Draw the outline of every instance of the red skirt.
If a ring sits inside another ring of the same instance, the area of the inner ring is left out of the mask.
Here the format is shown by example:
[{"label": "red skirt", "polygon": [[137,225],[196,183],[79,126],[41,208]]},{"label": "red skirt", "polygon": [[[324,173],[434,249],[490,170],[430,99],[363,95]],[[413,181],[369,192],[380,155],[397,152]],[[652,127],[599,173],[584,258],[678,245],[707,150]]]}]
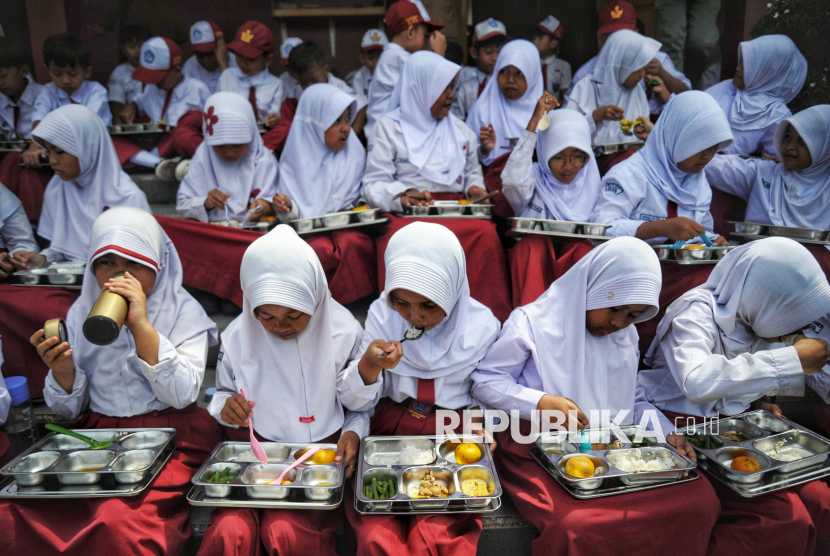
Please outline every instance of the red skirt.
[{"label": "red skirt", "polygon": [[0,284],[0,335],[4,360],[2,370],[4,377],[21,376],[26,377],[31,397],[42,397],[45,379],[49,370],[28,340],[48,320],[56,318],[65,318],[70,307],[78,297],[80,292],[57,287],[26,287]]},{"label": "red skirt", "polygon": [[[540,535],[533,543],[533,553],[557,555],[643,554],[705,555],[712,528],[717,520],[719,512],[718,500],[708,480],[702,476],[695,481],[654,490],[589,500],[575,499],[557,484],[529,453],[530,445],[515,443],[508,430],[497,434],[498,447],[496,457],[500,481],[525,520],[536,527]],[[530,434],[530,421],[522,420],[519,428],[524,436]]]},{"label": "red skirt", "polygon": [[538,235],[526,235],[510,251],[509,255],[513,300],[513,306],[518,307],[534,302],[549,288],[552,283],[566,272],[594,247],[586,240],[573,240],[555,244],[551,237]]},{"label": "red skirt", "polygon": [[50,168],[28,168],[20,165],[22,158],[20,152],[8,152],[0,162],[0,182],[4,185],[21,200],[27,216],[30,221],[38,221],[41,213],[45,189],[53,174]]},{"label": "red skirt", "polygon": [[631,148],[620,150],[610,154],[596,157],[596,162],[601,176],[605,176],[610,169],[617,164],[633,156],[638,150]]},{"label": "red skirt", "polygon": [[[356,536],[358,556],[377,555],[402,555],[407,554],[441,556],[475,555],[483,526],[481,516],[476,514],[398,516],[360,515],[354,508],[352,500],[345,502],[346,515],[353,531],[347,533]],[[423,418],[417,418],[410,413],[408,407],[385,398],[377,404],[370,426],[371,435],[415,435],[436,434],[436,415],[434,411]]]},{"label": "red skirt", "polygon": [[[511,153],[507,152],[496,159],[484,170],[484,182],[486,190],[490,193],[497,191],[502,191],[503,185],[501,175],[505,167]],[[504,195],[494,196],[490,201],[494,204],[492,211],[498,218],[505,219],[515,216],[514,211]]]},{"label": "red skirt", "polygon": [[465,253],[468,279],[472,297],[489,308],[502,323],[506,320],[512,309],[510,294],[508,266],[501,243],[494,224],[490,221],[477,219],[447,219],[407,218],[389,214],[390,221],[384,233],[376,238],[377,253],[378,287],[383,290],[385,282],[385,265],[384,254],[389,241],[396,231],[415,221],[423,221],[443,225],[456,235]]},{"label": "red skirt", "polygon": [[215,419],[195,404],[181,410],[171,408],[133,417],[110,417],[90,411],[74,428],[100,428],[175,427],[178,431],[175,440],[177,449],[154,483],[140,495],[132,497],[54,501],[35,500],[22,502],[0,501],[0,529],[5,532],[5,549],[11,554],[67,554],[90,555],[119,554],[144,555],[181,554],[190,535],[189,512],[186,497],[192,476],[221,438]]},{"label": "red skirt", "polygon": [[712,189],[712,200],[710,206],[710,212],[713,218],[714,223],[713,230],[717,233],[728,237],[733,230],[733,226],[728,221],[744,221],[747,203],[740,198],[713,188]]},{"label": "red skirt", "polygon": [[203,134],[202,130],[203,114],[200,110],[190,110],[179,118],[175,127],[159,141],[159,155],[163,158],[171,158],[179,155],[185,158],[192,158],[196,151],[203,141]]},{"label": "red skirt", "polygon": [[341,230],[323,234],[316,234],[306,238],[307,243],[314,249],[325,271],[332,297],[340,303],[350,303],[377,292],[377,266],[373,263],[377,259],[375,242],[368,234],[355,230]]}]

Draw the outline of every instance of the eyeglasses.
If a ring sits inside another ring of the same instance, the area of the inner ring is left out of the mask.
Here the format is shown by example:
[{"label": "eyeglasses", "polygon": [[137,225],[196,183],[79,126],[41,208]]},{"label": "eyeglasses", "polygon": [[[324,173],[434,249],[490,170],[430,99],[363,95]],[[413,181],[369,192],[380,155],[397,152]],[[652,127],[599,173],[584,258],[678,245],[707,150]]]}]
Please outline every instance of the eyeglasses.
[{"label": "eyeglasses", "polygon": [[553,166],[560,167],[565,165],[566,161],[570,164],[574,166],[584,166],[587,160],[587,155],[583,154],[575,154],[571,156],[564,156],[558,155],[553,157],[549,160],[549,164]]}]

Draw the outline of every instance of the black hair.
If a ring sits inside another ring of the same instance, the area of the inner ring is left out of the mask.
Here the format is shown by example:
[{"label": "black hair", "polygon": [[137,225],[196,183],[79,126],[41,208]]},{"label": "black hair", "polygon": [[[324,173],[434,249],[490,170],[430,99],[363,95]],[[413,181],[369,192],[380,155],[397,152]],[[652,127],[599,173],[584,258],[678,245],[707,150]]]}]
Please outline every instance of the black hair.
[{"label": "black hair", "polygon": [[644,36],[646,36],[646,27],[643,21],[638,18],[636,19],[635,28],[636,32]]},{"label": "black hair", "polygon": [[290,51],[288,59],[289,68],[295,75],[299,75],[319,65],[325,65],[325,54],[322,48],[316,42],[308,40],[296,46]]},{"label": "black hair", "polygon": [[10,38],[0,37],[0,68],[8,68],[12,67],[19,68],[24,65],[31,65],[30,59],[28,54],[20,43]]},{"label": "black hair", "polygon": [[119,47],[124,45],[134,40],[140,44],[142,44],[152,37],[149,30],[145,25],[137,24],[130,24],[119,28],[118,37],[118,43]]},{"label": "black hair", "polygon": [[482,48],[492,46],[500,48],[507,44],[511,39],[506,35],[500,34],[482,41],[475,42],[473,46],[477,51]]},{"label": "black hair", "polygon": [[456,42],[448,39],[446,45],[445,58],[449,61],[459,65],[463,65],[463,61],[464,55],[462,47]]},{"label": "black hair", "polygon": [[46,65],[53,61],[58,67],[73,67],[77,66],[83,69],[90,67],[91,63],[91,48],[79,38],[68,33],[63,33],[50,36],[44,41],[43,48],[43,58]]}]

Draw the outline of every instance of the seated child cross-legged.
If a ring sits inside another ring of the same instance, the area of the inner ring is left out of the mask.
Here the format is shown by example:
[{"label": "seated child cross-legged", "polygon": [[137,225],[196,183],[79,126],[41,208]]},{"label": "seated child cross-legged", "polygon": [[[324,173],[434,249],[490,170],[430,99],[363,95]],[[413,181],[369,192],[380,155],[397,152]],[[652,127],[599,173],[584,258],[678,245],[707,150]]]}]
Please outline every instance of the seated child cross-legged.
[{"label": "seated child cross-legged", "polygon": [[36,252],[39,248],[35,240],[31,225],[27,217],[20,200],[0,182],[0,283],[8,278],[15,270],[10,258],[18,251]]},{"label": "seated child cross-legged", "polygon": [[[473,397],[487,407],[508,412],[518,410],[521,420],[518,429],[525,438],[531,433],[531,419],[539,419],[536,410],[576,411],[578,423],[569,423],[575,428],[604,426],[594,417],[607,410],[611,420],[628,411],[619,424],[641,424],[645,415],[653,426],[656,420],[669,443],[694,460],[693,448],[645,398],[636,383],[639,357],[637,333],[632,324],[655,317],[661,283],[660,264],[652,248],[636,238],[615,238],[591,251],[558,280],[534,303],[515,309],[473,375]],[[720,507],[707,478],[671,487],[671,495],[658,490],[580,501],[565,492],[529,454],[530,444],[521,442],[507,430],[495,436],[501,447],[496,454],[501,483],[525,519],[536,527],[541,535],[533,542],[534,554],[598,554],[610,545],[617,554],[637,553],[703,555]]]}]

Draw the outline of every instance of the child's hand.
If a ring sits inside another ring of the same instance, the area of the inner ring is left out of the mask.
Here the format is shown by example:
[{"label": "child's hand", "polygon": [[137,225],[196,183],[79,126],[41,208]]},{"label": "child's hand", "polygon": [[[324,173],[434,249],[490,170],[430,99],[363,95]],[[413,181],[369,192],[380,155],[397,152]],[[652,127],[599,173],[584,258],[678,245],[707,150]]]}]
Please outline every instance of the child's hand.
[{"label": "child's hand", "polygon": [[[390,369],[395,367],[403,356],[403,349],[401,343],[397,341],[374,340],[369,346],[361,358],[358,364],[358,370],[365,385],[375,384],[380,374],[383,369]],[[383,358],[377,358],[384,353],[388,354]]]},{"label": "child's hand", "polygon": [[781,163],[782,161],[780,157],[779,156],[767,153],[764,153],[763,156],[764,159],[771,160],[777,163]]},{"label": "child's hand", "polygon": [[265,216],[273,215],[274,210],[271,203],[263,199],[257,199],[253,201],[249,207],[250,216],[246,220],[251,221],[257,220]]},{"label": "child's hand", "polygon": [[266,127],[270,128],[276,125],[280,120],[280,115],[278,114],[268,114],[265,119],[265,123],[264,121]]},{"label": "child's hand", "polygon": [[640,140],[644,141],[648,138],[654,126],[649,117],[640,116],[636,119],[642,123],[635,125],[633,131],[634,135]]},{"label": "child's hand", "polygon": [[496,133],[491,122],[487,127],[481,126],[479,139],[480,141],[480,150],[485,156],[492,152],[496,145]]},{"label": "child's hand", "polygon": [[653,58],[647,65],[645,68],[647,76],[647,81],[649,75],[659,76],[661,71],[663,70],[661,63],[657,58]]},{"label": "child's hand", "polygon": [[147,316],[146,307],[146,297],[144,293],[140,282],[132,275],[127,271],[123,277],[110,279],[103,285],[111,292],[120,295],[129,301],[128,312],[125,323],[128,328],[135,336],[138,328],[150,324]]},{"label": "child's hand", "polygon": [[[476,428],[475,434],[482,437],[489,446],[491,452],[494,452],[497,447],[497,443],[492,435],[482,426],[480,428]],[[475,424],[482,425],[484,418],[483,420],[483,416],[478,416],[470,418],[470,422]],[[477,406],[471,409],[475,410],[481,409]]]},{"label": "child's hand", "polygon": [[447,39],[441,32],[436,30],[437,31],[432,32],[429,38],[429,49],[441,56],[445,56],[446,51],[447,47]]},{"label": "child's hand", "polygon": [[353,431],[347,431],[342,434],[337,444],[335,460],[336,463],[342,463],[346,471],[345,478],[350,479],[356,469],[355,460],[357,456],[360,443],[360,437]]},{"label": "child's hand", "polygon": [[428,206],[434,203],[431,194],[428,190],[420,191],[413,189],[408,189],[400,198],[402,207],[417,206]]},{"label": "child's hand", "polygon": [[693,220],[685,217],[677,217],[662,221],[664,234],[670,241],[677,241],[682,240],[687,241],[696,237],[705,232],[704,226]]},{"label": "child's hand", "polygon": [[545,90],[537,102],[534,112],[528,125],[527,130],[535,133],[540,120],[544,114],[560,106],[559,101],[552,95]]},{"label": "child's hand", "polygon": [[820,372],[830,358],[830,353],[827,342],[819,338],[805,338],[800,335],[793,345],[795,348],[805,374],[815,374]]},{"label": "child's hand", "polygon": [[727,246],[731,245],[729,243],[724,236],[718,236],[718,237],[713,240],[712,240],[715,246]]},{"label": "child's hand", "polygon": [[223,422],[233,425],[244,427],[249,427],[249,417],[252,417],[256,402],[250,401],[246,401],[244,397],[240,394],[234,394],[226,400],[220,415]]},{"label": "child's hand", "polygon": [[23,164],[28,167],[33,168],[40,166],[40,159],[46,156],[46,152],[37,145],[36,143],[32,142],[26,151],[23,152],[21,156]]},{"label": "child's hand", "polygon": [[132,124],[135,119],[137,110],[135,103],[129,103],[120,111],[119,116],[121,120],[124,124]]},{"label": "child's hand", "polygon": [[[697,462],[696,455],[692,445],[687,440],[684,436],[673,432],[666,437],[666,441],[677,449],[680,454],[685,456],[695,462]],[[684,477],[688,475],[688,470],[684,472]]]},{"label": "child's hand", "polygon": [[229,54],[224,38],[220,36],[216,41],[214,52],[219,68],[223,71],[229,68]]},{"label": "child's hand", "polygon": [[595,122],[599,123],[603,121],[617,121],[623,118],[624,114],[624,110],[618,106],[612,105],[608,105],[597,108],[592,115]]},{"label": "child's hand", "polygon": [[[487,195],[489,193],[485,189],[479,186],[472,186],[467,190],[467,195],[470,200],[475,201]],[[484,203],[489,205],[489,199]]]},{"label": "child's hand", "polygon": [[45,256],[31,251],[16,251],[11,258],[12,265],[19,270],[24,270],[45,265],[47,261]]},{"label": "child's hand", "polygon": [[[586,428],[589,422],[588,418],[572,400],[564,397],[545,394],[540,400],[537,405],[537,409],[541,411],[549,410],[550,411],[558,411],[562,413],[567,417],[566,426],[570,429],[573,425],[580,430]],[[570,423],[569,411],[576,411],[577,423]]]},{"label": "child's hand", "polygon": [[[48,339],[44,338],[44,330],[40,329],[30,337],[30,343],[37,348],[37,352],[44,362],[52,371],[56,378],[67,391],[71,391],[71,386],[74,381],[74,362],[72,356],[73,351],[68,342],[61,343],[57,336]],[[61,379],[66,379],[71,378],[68,390],[64,385]]]},{"label": "child's hand", "polygon": [[648,88],[653,94],[657,94],[659,97],[661,102],[664,104],[669,100],[671,93],[666,86],[663,81],[658,75],[654,74],[649,74],[647,73],[645,77],[647,83],[654,81],[660,82]]},{"label": "child's hand", "polygon": [[[762,398],[750,404],[750,408],[754,410],[762,409],[773,413],[775,417],[780,418],[784,418],[783,412],[778,405],[770,402],[767,402]],[[802,338],[802,336],[798,336]]]},{"label": "child's hand", "polygon": [[224,209],[230,194],[226,194],[217,189],[212,189],[208,194],[204,203],[206,210],[217,209]]},{"label": "child's hand", "polygon": [[13,266],[10,261],[10,256],[6,253],[0,253],[0,279],[5,279],[15,270]]},{"label": "child's hand", "polygon": [[289,197],[281,193],[277,193],[272,199],[273,209],[278,213],[283,214],[287,214],[291,212],[292,202]]}]

